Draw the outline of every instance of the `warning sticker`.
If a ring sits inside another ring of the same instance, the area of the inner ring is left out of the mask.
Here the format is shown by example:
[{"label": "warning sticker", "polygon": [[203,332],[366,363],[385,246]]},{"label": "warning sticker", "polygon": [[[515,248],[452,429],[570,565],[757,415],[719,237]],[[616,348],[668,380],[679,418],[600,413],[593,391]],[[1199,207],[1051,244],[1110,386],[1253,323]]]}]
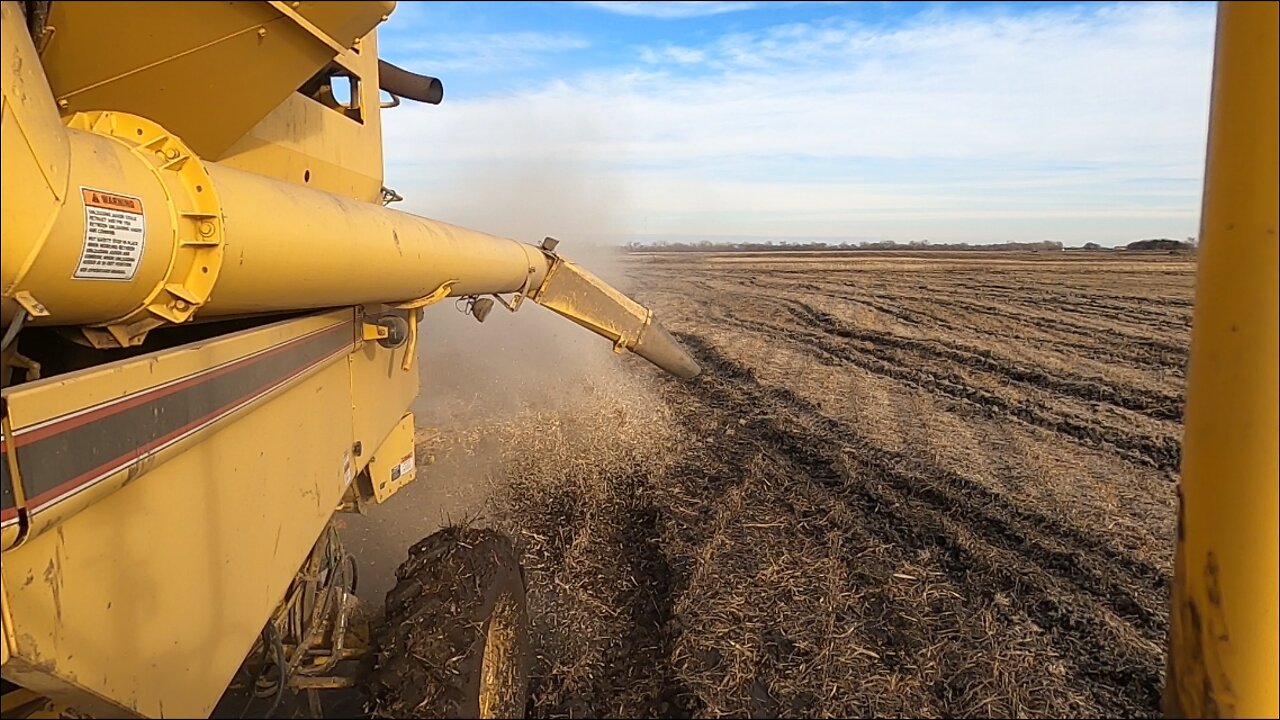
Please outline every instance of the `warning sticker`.
[{"label": "warning sticker", "polygon": [[391,480],[396,480],[408,474],[414,467],[414,454],[410,453],[396,466],[391,469]]},{"label": "warning sticker", "polygon": [[354,478],[354,471],[352,461],[351,453],[349,450],[344,452],[343,459],[343,468],[344,488],[350,485]]},{"label": "warning sticker", "polygon": [[85,216],[85,229],[82,253],[73,277],[77,279],[132,280],[141,258],[145,242],[145,217],[142,202],[139,198],[81,187]]}]

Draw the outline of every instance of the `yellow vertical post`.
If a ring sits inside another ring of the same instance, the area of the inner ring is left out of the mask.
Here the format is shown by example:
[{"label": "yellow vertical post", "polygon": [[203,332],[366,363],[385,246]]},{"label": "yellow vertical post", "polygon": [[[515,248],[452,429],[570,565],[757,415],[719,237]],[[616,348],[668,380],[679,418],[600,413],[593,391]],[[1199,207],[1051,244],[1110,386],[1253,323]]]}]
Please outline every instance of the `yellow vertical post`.
[{"label": "yellow vertical post", "polygon": [[1193,330],[1189,365],[1180,505],[1165,696],[1165,714],[1177,717],[1277,717],[1280,676],[1278,609],[1280,555],[1278,475],[1278,291],[1278,204],[1280,200],[1280,72],[1280,2],[1224,2],[1219,9]]}]

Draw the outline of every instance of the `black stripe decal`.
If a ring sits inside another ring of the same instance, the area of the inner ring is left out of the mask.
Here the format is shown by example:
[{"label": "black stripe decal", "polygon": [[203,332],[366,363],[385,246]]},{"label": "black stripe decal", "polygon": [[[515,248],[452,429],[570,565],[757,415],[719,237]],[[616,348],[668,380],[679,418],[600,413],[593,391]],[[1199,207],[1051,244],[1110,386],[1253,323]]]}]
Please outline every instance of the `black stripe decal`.
[{"label": "black stripe decal", "polygon": [[29,512],[95,479],[103,473],[137,461],[145,453],[172,437],[217,417],[219,413],[266,391],[281,381],[351,344],[352,332],[350,323],[342,323],[304,339],[281,352],[265,353],[226,373],[210,376],[177,392],[102,417],[14,448],[21,471]]},{"label": "black stripe decal", "polygon": [[16,503],[8,461],[7,439],[0,442],[5,444],[0,451],[0,522],[7,524],[16,517]]}]

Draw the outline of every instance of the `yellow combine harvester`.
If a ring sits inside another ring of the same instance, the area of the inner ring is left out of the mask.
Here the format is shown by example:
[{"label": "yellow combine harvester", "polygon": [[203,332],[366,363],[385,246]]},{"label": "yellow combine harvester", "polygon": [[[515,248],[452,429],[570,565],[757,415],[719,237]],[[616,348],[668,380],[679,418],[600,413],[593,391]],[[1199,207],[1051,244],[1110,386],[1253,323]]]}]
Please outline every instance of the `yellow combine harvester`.
[{"label": "yellow combine harvester", "polygon": [[[274,693],[352,684],[339,670],[368,647],[351,593],[352,563],[328,529],[334,513],[384,501],[416,476],[411,403],[418,393],[421,309],[446,298],[465,298],[479,320],[499,301],[514,311],[525,298],[557,312],[683,378],[699,370],[648,311],[557,253],[554,240],[528,245],[388,209],[394,193],[383,186],[380,95],[439,103],[440,82],[378,61],[375,29],[394,3],[318,2],[137,3],[7,2],[3,4],[3,567],[3,669],[6,718],[39,697],[89,714],[187,717],[208,714],[246,658]],[[491,582],[504,592],[461,617],[415,617],[447,635],[458,622],[488,619],[489,637],[449,651],[474,657],[477,670],[451,713],[523,711],[523,586],[503,541],[478,537],[447,548],[415,547],[415,556],[482,565],[500,555],[505,564]]]},{"label": "yellow combine harvester", "polygon": [[[460,297],[481,321],[498,300],[510,310],[531,299],[686,379],[699,369],[645,309],[556,253],[555,240],[533,246],[386,209],[398,196],[383,186],[380,112],[402,99],[439,102],[440,82],[378,61],[375,29],[394,9],[390,2],[3,2],[3,218],[0,284],[3,390],[2,531],[3,715],[190,716],[208,715],[241,668],[250,691],[277,705],[285,692],[354,685],[349,666],[371,651],[353,589],[353,565],[331,528],[333,514],[383,502],[416,475],[410,404],[418,392],[419,321],[423,306]],[[1173,715],[1274,716],[1277,711],[1277,30],[1276,3],[1224,4],[1220,16],[1194,336],[1190,363],[1183,484],[1166,702]],[[418,713],[497,716],[522,712],[526,681],[523,588],[510,546],[500,536],[452,533],[417,544],[388,603],[413,608],[408,621],[438,639],[439,657],[423,658],[436,679]]]}]

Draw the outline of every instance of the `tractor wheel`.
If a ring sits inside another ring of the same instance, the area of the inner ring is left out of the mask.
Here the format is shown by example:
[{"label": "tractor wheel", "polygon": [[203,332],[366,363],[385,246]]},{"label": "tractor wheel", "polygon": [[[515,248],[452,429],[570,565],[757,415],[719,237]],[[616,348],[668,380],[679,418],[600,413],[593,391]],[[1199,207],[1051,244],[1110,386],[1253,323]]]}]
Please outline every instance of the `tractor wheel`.
[{"label": "tractor wheel", "polygon": [[397,584],[386,596],[386,617],[375,635],[376,655],[370,681],[371,709],[375,717],[418,718],[490,718],[523,717],[528,693],[529,661],[529,634],[524,582],[516,553],[508,538],[492,530],[449,527],[421,540],[410,549],[408,559],[396,570]]}]

